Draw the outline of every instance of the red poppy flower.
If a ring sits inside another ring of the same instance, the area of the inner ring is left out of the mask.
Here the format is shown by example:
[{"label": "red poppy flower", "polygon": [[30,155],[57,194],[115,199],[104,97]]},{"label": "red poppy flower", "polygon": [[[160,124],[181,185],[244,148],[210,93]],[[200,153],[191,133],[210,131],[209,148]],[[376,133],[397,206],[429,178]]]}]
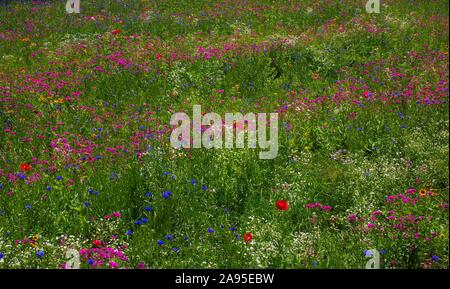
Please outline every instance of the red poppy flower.
[{"label": "red poppy flower", "polygon": [[285,200],[278,200],[276,203],[276,205],[278,209],[283,211],[287,211],[289,207],[287,201]]},{"label": "red poppy flower", "polygon": [[115,29],[117,30],[113,30],[112,33],[114,35],[118,34],[122,32],[120,29]]},{"label": "red poppy flower", "polygon": [[253,235],[250,233],[245,233],[243,237],[244,237],[244,241],[248,243],[250,243],[252,240],[253,239]]},{"label": "red poppy flower", "polygon": [[30,165],[26,163],[22,163],[21,165],[20,163],[20,168],[23,172],[27,172],[31,170],[31,166]]},{"label": "red poppy flower", "polygon": [[99,247],[103,244],[102,243],[100,240],[95,240],[93,241],[94,245],[95,245]]}]

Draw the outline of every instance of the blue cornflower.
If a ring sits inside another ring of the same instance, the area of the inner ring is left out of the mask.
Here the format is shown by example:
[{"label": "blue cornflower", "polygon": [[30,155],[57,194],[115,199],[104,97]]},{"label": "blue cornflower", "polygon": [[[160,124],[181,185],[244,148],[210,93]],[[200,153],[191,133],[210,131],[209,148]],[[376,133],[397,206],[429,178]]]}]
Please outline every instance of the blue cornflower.
[{"label": "blue cornflower", "polygon": [[148,206],[144,209],[147,211],[151,211],[153,209],[149,206]]},{"label": "blue cornflower", "polygon": [[316,267],[318,264],[318,262],[317,261],[313,261],[312,264],[312,266]]},{"label": "blue cornflower", "polygon": [[208,228],[208,232],[210,233],[214,233],[216,231],[214,229],[210,228]]},{"label": "blue cornflower", "polygon": [[99,195],[99,192],[97,191],[92,190],[94,189],[90,189],[88,190],[89,194],[93,194],[97,196]]},{"label": "blue cornflower", "polygon": [[169,234],[164,237],[168,240],[173,240],[173,235],[171,234]]},{"label": "blue cornflower", "polygon": [[200,188],[204,191],[208,190],[207,189],[207,186],[204,185]]},{"label": "blue cornflower", "polygon": [[238,241],[239,239],[240,241],[241,237],[239,234],[235,233],[234,235]]},{"label": "blue cornflower", "polygon": [[91,258],[91,259],[88,260],[88,264],[92,266],[93,265],[95,261]]},{"label": "blue cornflower", "polygon": [[18,173],[17,176],[21,179],[25,180],[27,178],[25,174],[21,173]]},{"label": "blue cornflower", "polygon": [[164,192],[163,191],[162,195],[164,199],[167,199],[171,196],[172,192],[168,191]]},{"label": "blue cornflower", "polygon": [[370,250],[364,250],[364,256],[367,257],[371,257],[372,255],[372,251]]},{"label": "blue cornflower", "polygon": [[406,124],[404,124],[400,127],[403,129],[405,129],[407,127]]},{"label": "blue cornflower", "polygon": [[0,190],[4,188],[3,184],[0,183]]},{"label": "blue cornflower", "polygon": [[168,176],[166,175],[170,175],[170,172],[166,171],[165,170],[164,175]]},{"label": "blue cornflower", "polygon": [[133,231],[131,230],[127,230],[125,234],[128,236],[132,235],[133,233]]},{"label": "blue cornflower", "polygon": [[141,220],[142,223],[147,223],[148,221],[149,220],[145,217],[144,216]]},{"label": "blue cornflower", "polygon": [[184,236],[183,240],[184,239],[186,241],[190,240],[189,239],[189,237],[188,236]]},{"label": "blue cornflower", "polygon": [[46,189],[46,190],[51,191],[52,189],[52,187],[51,186],[47,186]]},{"label": "blue cornflower", "polygon": [[192,179],[191,182],[195,187],[197,184],[196,180]]},{"label": "blue cornflower", "polygon": [[160,246],[165,244],[163,240],[158,240],[157,242],[158,246],[159,244]]},{"label": "blue cornflower", "polygon": [[63,180],[62,179],[62,176],[60,175],[59,175],[55,178],[59,181]]},{"label": "blue cornflower", "polygon": [[140,225],[143,223],[139,220],[138,220],[134,222],[136,223],[135,224],[139,226]]},{"label": "blue cornflower", "polygon": [[40,258],[44,257],[45,253],[43,250],[38,251],[36,252],[36,256]]},{"label": "blue cornflower", "polygon": [[387,252],[387,250],[383,249],[381,251],[380,249],[380,254],[383,255],[385,255]]},{"label": "blue cornflower", "polygon": [[363,128],[359,127],[357,130],[361,132],[363,131]]},{"label": "blue cornflower", "polygon": [[237,230],[235,227],[231,227],[230,230],[231,231],[233,232]]},{"label": "blue cornflower", "polygon": [[435,255],[433,255],[432,258],[433,261],[438,262],[440,261],[440,257],[439,257]]},{"label": "blue cornflower", "polygon": [[0,252],[0,261],[4,256],[4,254]]},{"label": "blue cornflower", "polygon": [[152,197],[153,196],[152,193],[148,192],[144,195],[147,197]]},{"label": "blue cornflower", "polygon": [[25,209],[30,209],[33,207],[31,205],[27,204],[26,206],[25,204]]},{"label": "blue cornflower", "polygon": [[171,249],[173,250],[172,251],[176,253],[177,253],[181,250],[179,248],[175,247]]},{"label": "blue cornflower", "polygon": [[83,203],[85,207],[88,207],[90,205],[89,202],[86,201]]}]

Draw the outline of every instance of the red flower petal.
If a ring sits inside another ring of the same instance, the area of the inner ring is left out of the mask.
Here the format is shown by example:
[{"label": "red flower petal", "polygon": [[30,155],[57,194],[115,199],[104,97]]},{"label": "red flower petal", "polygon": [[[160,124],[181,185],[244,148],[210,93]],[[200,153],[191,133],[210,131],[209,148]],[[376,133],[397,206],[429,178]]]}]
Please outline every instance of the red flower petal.
[{"label": "red flower petal", "polygon": [[276,203],[276,205],[279,210],[286,211],[288,210],[289,206],[286,200],[278,200]]},{"label": "red flower petal", "polygon": [[254,236],[250,233],[245,233],[244,236],[244,241],[248,243],[252,241],[253,237]]}]

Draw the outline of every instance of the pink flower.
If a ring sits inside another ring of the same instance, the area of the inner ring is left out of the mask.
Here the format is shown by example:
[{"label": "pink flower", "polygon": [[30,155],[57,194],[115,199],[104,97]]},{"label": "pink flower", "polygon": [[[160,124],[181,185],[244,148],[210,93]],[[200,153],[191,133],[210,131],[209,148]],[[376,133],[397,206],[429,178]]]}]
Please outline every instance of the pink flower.
[{"label": "pink flower", "polygon": [[319,203],[310,203],[308,204],[307,205],[306,203],[305,208],[312,208],[321,207],[321,204]]},{"label": "pink flower", "polygon": [[416,189],[412,188],[408,188],[406,191],[406,194],[412,194],[416,193]]},{"label": "pink flower", "polygon": [[113,261],[109,262],[110,267],[113,268],[118,268],[118,263],[117,263]]},{"label": "pink flower", "polygon": [[322,210],[327,212],[331,210],[333,208],[331,206],[325,205],[320,207]]},{"label": "pink flower", "polygon": [[355,214],[351,214],[346,218],[348,218],[348,222],[351,223],[355,223],[357,220],[357,216]]},{"label": "pink flower", "polygon": [[114,212],[113,211],[112,216],[116,218],[120,218],[121,217],[121,213],[119,212]]},{"label": "pink flower", "polygon": [[145,269],[146,267],[144,262],[140,262],[137,266],[138,269]]}]

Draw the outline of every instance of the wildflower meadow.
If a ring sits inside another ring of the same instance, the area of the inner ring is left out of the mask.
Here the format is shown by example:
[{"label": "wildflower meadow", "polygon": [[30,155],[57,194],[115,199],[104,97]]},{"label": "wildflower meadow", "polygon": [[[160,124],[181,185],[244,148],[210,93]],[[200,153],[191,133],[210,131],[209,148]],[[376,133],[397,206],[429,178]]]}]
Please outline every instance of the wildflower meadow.
[{"label": "wildflower meadow", "polygon": [[449,247],[449,56],[449,1],[426,1],[386,0],[376,1],[344,0],[171,1],[167,0],[41,1],[4,0],[0,2],[0,268],[45,269],[173,269],[314,269],[329,268],[352,269],[448,269]]}]

